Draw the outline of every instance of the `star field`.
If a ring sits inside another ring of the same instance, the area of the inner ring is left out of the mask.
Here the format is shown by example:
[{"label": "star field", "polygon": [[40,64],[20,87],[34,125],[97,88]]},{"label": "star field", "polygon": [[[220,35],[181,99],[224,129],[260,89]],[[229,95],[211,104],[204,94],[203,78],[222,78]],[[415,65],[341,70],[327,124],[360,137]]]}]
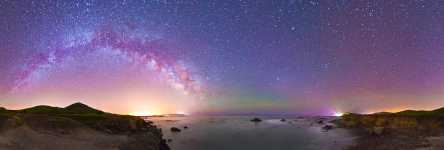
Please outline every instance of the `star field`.
[{"label": "star field", "polygon": [[[211,0],[207,1],[169,0],[46,0],[42,1],[26,0],[0,0],[0,104],[18,108],[34,104],[47,103],[62,105],[81,100],[117,112],[129,113],[135,109],[153,109],[158,106],[160,112],[187,111],[196,113],[251,114],[261,113],[268,114],[280,113],[295,114],[330,114],[348,111],[364,113],[379,111],[391,111],[404,108],[429,109],[444,105],[443,85],[444,61],[444,2],[427,0],[396,0],[392,1],[374,0],[271,0],[263,1],[247,0],[225,1]],[[124,109],[117,106],[122,100],[127,101]],[[110,95],[106,91],[117,91]]]}]

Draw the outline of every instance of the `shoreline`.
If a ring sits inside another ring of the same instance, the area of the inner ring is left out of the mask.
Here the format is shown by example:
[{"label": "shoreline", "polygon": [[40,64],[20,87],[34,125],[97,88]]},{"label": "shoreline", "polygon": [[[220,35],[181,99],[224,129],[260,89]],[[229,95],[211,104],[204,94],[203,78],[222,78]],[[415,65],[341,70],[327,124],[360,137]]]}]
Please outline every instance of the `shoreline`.
[{"label": "shoreline", "polygon": [[370,135],[367,133],[362,133],[363,131],[355,131],[354,135],[359,136],[354,140],[354,144],[346,148],[346,150],[440,150],[444,149],[444,135],[436,136],[404,135],[379,135],[381,136],[374,135]]},{"label": "shoreline", "polygon": [[[251,120],[258,116],[206,116],[204,117],[201,116],[197,117],[180,117],[174,118],[162,117],[150,120],[163,129],[166,138],[172,140],[169,143],[172,149],[177,150],[221,150],[222,145],[231,145],[224,148],[236,149],[240,147],[246,149],[257,149],[259,150],[277,148],[284,149],[297,149],[318,150],[329,149],[342,150],[346,147],[353,144],[354,137],[345,129],[334,129],[326,132],[321,128],[326,124],[317,124],[317,119],[326,117],[295,117],[285,118],[284,122],[281,117],[259,117],[261,122],[252,122]],[[175,133],[169,131],[173,126],[183,131]],[[330,119],[328,119],[324,122],[327,124]],[[190,127],[184,130],[184,126]],[[208,146],[203,148],[198,146]]]},{"label": "shoreline", "polygon": [[80,103],[76,103],[64,108],[45,106],[43,105],[20,110],[14,110],[0,109],[0,149],[15,150],[26,149],[63,150],[76,150],[80,149],[97,150],[108,150],[112,149],[127,150],[139,150],[143,149],[152,150],[171,150],[163,137],[161,129],[155,126],[139,117],[134,116],[113,114],[100,111]]},{"label": "shoreline", "polygon": [[347,150],[439,150],[444,149],[444,125],[443,127],[444,119],[440,111],[405,111],[398,113],[383,113],[360,115],[362,114],[347,114],[336,120],[334,122],[338,127],[348,129],[359,138],[356,139],[356,144],[347,148]]}]

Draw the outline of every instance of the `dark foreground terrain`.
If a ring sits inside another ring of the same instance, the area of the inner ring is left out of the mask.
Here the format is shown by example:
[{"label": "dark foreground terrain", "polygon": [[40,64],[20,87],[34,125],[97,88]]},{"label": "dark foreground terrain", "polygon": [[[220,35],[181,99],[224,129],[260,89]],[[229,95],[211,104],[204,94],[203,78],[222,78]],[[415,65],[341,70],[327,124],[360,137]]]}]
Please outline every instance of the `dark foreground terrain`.
[{"label": "dark foreground terrain", "polygon": [[0,150],[26,150],[30,149],[35,150],[77,150],[81,149],[88,150],[169,150],[168,146],[163,139],[161,130],[138,117],[123,115],[118,115],[100,111],[80,103],[76,103],[67,107],[62,108],[47,106],[38,106],[21,110],[8,110],[4,108],[0,108]]},{"label": "dark foreground terrain", "polygon": [[444,108],[431,111],[418,111],[408,110],[396,113],[387,113],[385,112],[366,115],[354,114],[347,114],[343,116],[335,122],[341,127],[348,128],[353,130],[362,137],[358,138],[355,145],[349,148],[351,150],[444,150]]}]

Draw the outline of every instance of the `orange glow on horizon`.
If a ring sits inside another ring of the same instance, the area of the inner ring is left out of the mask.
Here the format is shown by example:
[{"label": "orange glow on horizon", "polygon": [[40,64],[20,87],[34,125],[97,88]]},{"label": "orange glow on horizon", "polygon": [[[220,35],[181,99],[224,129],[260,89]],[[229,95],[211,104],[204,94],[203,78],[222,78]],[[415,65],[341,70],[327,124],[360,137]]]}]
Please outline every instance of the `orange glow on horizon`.
[{"label": "orange glow on horizon", "polygon": [[129,115],[138,116],[148,116],[155,115],[159,115],[161,114],[157,114],[149,111],[136,111],[129,113]]},{"label": "orange glow on horizon", "polygon": [[138,116],[149,116],[158,115],[173,114],[180,114],[187,115],[189,114],[183,111],[178,111],[174,113],[166,112],[165,113],[159,112],[154,112],[146,110],[137,110],[139,111],[134,111],[129,113],[129,115]]},{"label": "orange glow on horizon", "polygon": [[386,112],[393,113],[400,112],[406,110],[412,109],[414,108],[402,107],[392,107],[394,108],[390,108],[375,110],[373,110],[365,112],[364,114],[370,114],[382,112]]}]

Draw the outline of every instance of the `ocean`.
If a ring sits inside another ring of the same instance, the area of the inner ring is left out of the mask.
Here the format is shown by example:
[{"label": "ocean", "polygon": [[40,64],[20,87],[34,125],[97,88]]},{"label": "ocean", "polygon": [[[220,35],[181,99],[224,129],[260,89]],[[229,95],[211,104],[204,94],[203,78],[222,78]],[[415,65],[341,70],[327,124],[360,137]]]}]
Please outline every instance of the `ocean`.
[{"label": "ocean", "polygon": [[[326,132],[322,130],[322,125],[317,123],[318,117],[285,117],[286,121],[282,122],[280,117],[260,117],[263,122],[257,123],[249,121],[255,117],[243,116],[201,116],[197,117],[193,116],[185,117],[158,117],[148,118],[156,125],[162,129],[165,139],[171,139],[172,141],[168,143],[172,150],[340,150],[352,144],[355,137],[347,129],[336,128]],[[171,127],[181,128],[181,132],[175,133],[170,131]],[[183,129],[186,125],[189,129]]]}]

